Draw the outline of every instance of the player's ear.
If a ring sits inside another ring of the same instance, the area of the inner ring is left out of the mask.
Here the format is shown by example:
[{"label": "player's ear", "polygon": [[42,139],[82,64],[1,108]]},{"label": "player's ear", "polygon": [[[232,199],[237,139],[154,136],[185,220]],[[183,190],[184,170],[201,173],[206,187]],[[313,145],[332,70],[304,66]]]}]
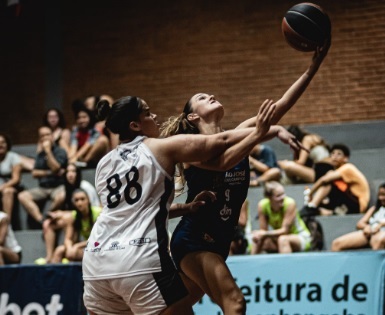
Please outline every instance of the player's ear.
[{"label": "player's ear", "polygon": [[191,113],[187,115],[187,120],[190,121],[194,121],[200,118],[199,117],[196,113]]},{"label": "player's ear", "polygon": [[140,131],[141,129],[141,127],[139,123],[135,121],[131,121],[129,127],[130,125],[130,129],[134,131]]}]

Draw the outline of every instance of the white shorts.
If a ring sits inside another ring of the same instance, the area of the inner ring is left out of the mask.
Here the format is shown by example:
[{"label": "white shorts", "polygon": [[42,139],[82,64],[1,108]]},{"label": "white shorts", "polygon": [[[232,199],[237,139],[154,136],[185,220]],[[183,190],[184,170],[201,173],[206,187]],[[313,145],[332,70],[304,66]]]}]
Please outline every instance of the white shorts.
[{"label": "white shorts", "polygon": [[185,297],[188,293],[177,271],[162,272],[121,278],[96,280],[84,280],[84,302],[87,309],[99,315],[117,315],[126,314],[157,315],[170,305]]},{"label": "white shorts", "polygon": [[311,248],[311,242],[312,240],[311,235],[310,235],[306,233],[300,233],[302,234],[298,234],[298,236],[300,240],[301,248],[300,250],[303,251],[309,251]]}]

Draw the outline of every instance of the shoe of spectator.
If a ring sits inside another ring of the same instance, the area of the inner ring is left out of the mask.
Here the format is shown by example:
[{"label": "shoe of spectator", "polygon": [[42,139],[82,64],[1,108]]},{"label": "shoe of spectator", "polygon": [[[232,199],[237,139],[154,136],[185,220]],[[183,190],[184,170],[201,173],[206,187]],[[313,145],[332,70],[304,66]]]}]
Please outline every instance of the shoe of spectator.
[{"label": "shoe of spectator", "polygon": [[311,207],[307,205],[301,209],[300,214],[301,217],[307,217],[319,215],[319,209],[316,207]]},{"label": "shoe of spectator", "polygon": [[47,262],[45,258],[41,257],[37,259],[33,262],[38,265],[43,265],[47,264]]},{"label": "shoe of spectator", "polygon": [[62,261],[63,264],[68,264],[69,262],[70,261],[66,258],[63,258]]}]

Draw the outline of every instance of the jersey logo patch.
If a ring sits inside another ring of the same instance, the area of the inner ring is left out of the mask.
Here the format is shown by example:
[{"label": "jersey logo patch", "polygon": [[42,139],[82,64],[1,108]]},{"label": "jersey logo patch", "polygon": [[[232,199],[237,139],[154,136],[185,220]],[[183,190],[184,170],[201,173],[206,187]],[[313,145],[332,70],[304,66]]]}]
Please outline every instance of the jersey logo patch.
[{"label": "jersey logo patch", "polygon": [[223,221],[227,221],[230,217],[232,214],[232,209],[228,207],[226,206],[228,205],[224,205],[224,208],[220,210],[220,214],[221,218]]},{"label": "jersey logo patch", "polygon": [[147,244],[151,243],[151,239],[149,238],[140,238],[132,240],[128,243],[131,245],[140,247],[146,244]]}]

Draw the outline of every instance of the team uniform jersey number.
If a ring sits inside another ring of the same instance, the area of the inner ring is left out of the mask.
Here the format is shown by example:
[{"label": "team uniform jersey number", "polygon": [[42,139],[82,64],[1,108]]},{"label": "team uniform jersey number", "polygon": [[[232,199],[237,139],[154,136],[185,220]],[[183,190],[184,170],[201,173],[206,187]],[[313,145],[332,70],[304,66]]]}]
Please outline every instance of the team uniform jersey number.
[{"label": "team uniform jersey number", "polygon": [[[124,197],[126,202],[131,205],[137,202],[141,198],[142,194],[142,186],[138,183],[139,175],[139,171],[134,165],[125,175],[126,182],[126,186],[124,189]],[[120,188],[122,188],[123,184],[117,173],[107,179],[107,188],[109,192],[107,196],[107,205],[109,209],[114,208],[118,206],[121,200]]]}]

